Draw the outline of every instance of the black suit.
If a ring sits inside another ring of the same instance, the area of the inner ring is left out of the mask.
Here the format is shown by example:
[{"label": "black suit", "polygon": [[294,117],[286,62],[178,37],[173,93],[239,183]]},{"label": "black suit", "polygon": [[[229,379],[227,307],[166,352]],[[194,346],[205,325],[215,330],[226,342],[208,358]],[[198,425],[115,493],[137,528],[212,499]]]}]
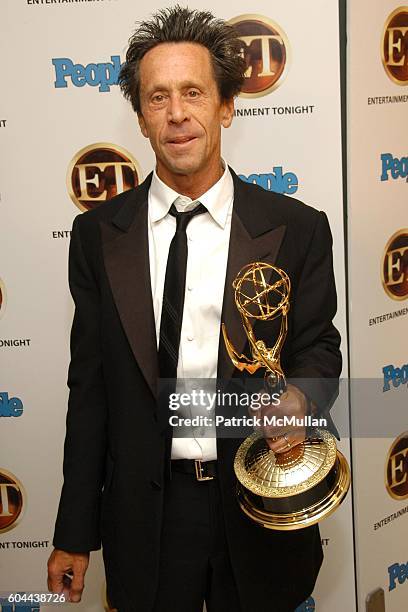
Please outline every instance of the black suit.
[{"label": "black suit", "polygon": [[[157,350],[148,261],[147,197],[150,181],[150,176],[140,187],[122,194],[93,211],[77,217],[74,222],[70,253],[70,287],[76,306],[71,339],[72,358],[69,373],[70,392],[64,462],[64,481],[53,543],[55,547],[72,552],[83,552],[100,548],[102,542],[110,597],[120,612],[150,612],[155,596],[161,527],[163,490],[166,485],[166,440],[156,402],[157,372]],[[308,394],[320,411],[328,410],[332,391],[317,378],[338,378],[340,371],[339,334],[331,323],[336,310],[336,295],[332,270],[331,237],[326,215],[299,202],[242,182],[234,175],[234,201],[222,320],[227,322],[230,336],[239,352],[244,351],[246,338],[234,302],[231,283],[241,266],[256,260],[274,263],[286,271],[292,282],[292,305],[289,315],[289,332],[282,354],[282,366],[290,377],[316,378],[315,384],[309,385]],[[317,526],[294,532],[274,532],[255,526],[241,512],[236,502],[233,459],[240,440],[217,439],[219,478],[231,560],[244,612],[267,610],[275,601],[274,611],[292,610],[311,593],[322,561],[322,550]],[[237,375],[220,340],[218,360],[218,376],[224,380]],[[258,322],[254,333],[271,345],[276,337],[276,324]]]}]

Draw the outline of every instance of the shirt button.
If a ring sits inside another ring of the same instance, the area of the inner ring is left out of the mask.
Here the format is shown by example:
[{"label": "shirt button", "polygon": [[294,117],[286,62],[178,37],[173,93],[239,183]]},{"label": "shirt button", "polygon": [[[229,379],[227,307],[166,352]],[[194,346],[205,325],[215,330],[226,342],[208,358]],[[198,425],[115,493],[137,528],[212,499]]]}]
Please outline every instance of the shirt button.
[{"label": "shirt button", "polygon": [[189,335],[188,337],[187,335],[187,340],[189,341],[193,341],[194,339],[195,338],[191,335]]},{"label": "shirt button", "polygon": [[187,289],[189,290],[187,291],[192,291],[193,289],[194,288],[190,285],[188,285]]}]

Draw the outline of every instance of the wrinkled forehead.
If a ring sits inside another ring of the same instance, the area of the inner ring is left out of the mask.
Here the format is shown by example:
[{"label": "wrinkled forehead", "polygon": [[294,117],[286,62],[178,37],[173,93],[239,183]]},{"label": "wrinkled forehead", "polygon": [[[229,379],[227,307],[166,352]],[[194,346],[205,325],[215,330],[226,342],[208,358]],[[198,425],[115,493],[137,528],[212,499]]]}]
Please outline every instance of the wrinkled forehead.
[{"label": "wrinkled forehead", "polygon": [[163,89],[195,85],[216,86],[215,77],[210,53],[207,48],[202,45],[194,43],[175,42],[177,43],[162,43],[149,50],[140,61],[140,83],[141,91],[147,92],[153,89]]}]

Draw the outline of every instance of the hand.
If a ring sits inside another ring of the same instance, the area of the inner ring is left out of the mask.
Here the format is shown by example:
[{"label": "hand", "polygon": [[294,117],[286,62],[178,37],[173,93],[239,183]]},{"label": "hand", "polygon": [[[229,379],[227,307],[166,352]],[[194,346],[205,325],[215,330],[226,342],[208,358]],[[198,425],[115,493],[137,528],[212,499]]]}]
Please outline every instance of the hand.
[{"label": "hand", "polygon": [[[47,582],[49,591],[65,595],[67,600],[71,602],[79,602],[84,588],[84,578],[89,562],[89,552],[83,553],[71,553],[58,549],[54,549],[49,558],[48,563],[48,580]],[[69,572],[73,577],[65,575]]]},{"label": "hand", "polygon": [[[304,419],[307,413],[307,400],[305,395],[298,388],[291,384],[288,384],[286,390],[280,397],[280,403],[276,406],[272,404],[263,407],[258,411],[251,411],[262,419],[265,416],[271,417],[273,414],[278,419],[285,416]],[[263,433],[270,448],[276,453],[280,453],[287,452],[290,448],[299,444],[305,440],[306,436],[306,427],[285,425],[286,426],[278,426],[266,425],[262,427]]]}]

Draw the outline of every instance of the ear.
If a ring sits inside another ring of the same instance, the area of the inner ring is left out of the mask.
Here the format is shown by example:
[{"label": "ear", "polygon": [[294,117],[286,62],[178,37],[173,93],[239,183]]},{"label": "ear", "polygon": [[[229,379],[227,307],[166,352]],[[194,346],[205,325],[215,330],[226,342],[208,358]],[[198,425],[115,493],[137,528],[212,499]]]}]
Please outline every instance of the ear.
[{"label": "ear", "polygon": [[232,97],[231,99],[222,101],[221,112],[221,125],[225,128],[230,127],[234,114],[234,100]]},{"label": "ear", "polygon": [[142,114],[140,113],[137,114],[139,126],[143,136],[146,138],[148,138],[148,134],[145,121]]}]

